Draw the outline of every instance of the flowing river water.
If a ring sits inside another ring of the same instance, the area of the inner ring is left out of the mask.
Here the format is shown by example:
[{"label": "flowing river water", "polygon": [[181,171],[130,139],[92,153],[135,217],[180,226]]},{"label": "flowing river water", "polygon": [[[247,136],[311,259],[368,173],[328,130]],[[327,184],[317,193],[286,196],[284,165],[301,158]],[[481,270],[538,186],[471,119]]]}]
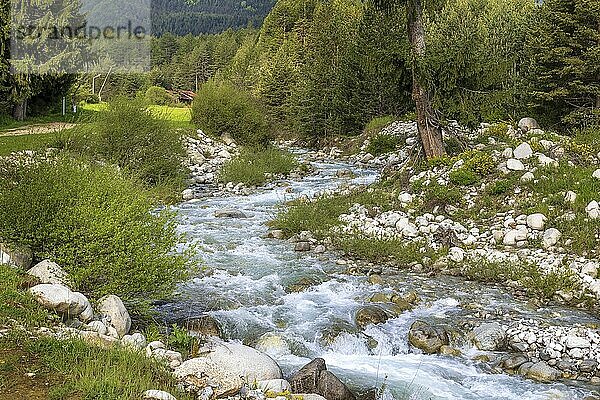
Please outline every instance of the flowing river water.
[{"label": "flowing river water", "polygon": [[[198,245],[204,271],[182,287],[176,301],[161,306],[161,312],[167,321],[208,313],[219,321],[227,338],[251,345],[264,333],[276,333],[289,344],[290,351],[281,351],[275,358],[287,376],[317,356],[324,358],[329,369],[351,388],[359,391],[375,387],[385,387],[384,398],[391,399],[583,399],[590,391],[570,383],[541,384],[515,376],[494,373],[483,363],[474,360],[477,351],[466,344],[461,348],[465,357],[417,354],[408,350],[407,335],[410,325],[417,319],[457,326],[472,317],[474,307],[479,314],[500,315],[511,318],[546,318],[563,324],[598,322],[585,314],[572,310],[556,308],[538,309],[525,301],[516,299],[498,288],[450,277],[427,277],[407,272],[385,277],[384,286],[368,284],[366,277],[344,275],[345,267],[336,264],[335,253],[319,258],[313,253],[297,253],[289,242],[263,238],[267,230],[265,223],[272,218],[283,203],[297,196],[334,188],[346,180],[336,177],[336,170],[352,168],[356,174],[355,183],[371,183],[378,178],[376,171],[362,170],[340,162],[312,163],[320,173],[302,180],[288,182],[292,192],[281,186],[261,190],[249,196],[214,197],[180,204],[177,208],[181,229]],[[363,333],[354,327],[354,313],[376,292],[394,291],[401,294],[415,290],[422,300],[416,308],[382,324],[368,326]],[[246,219],[214,218],[214,211],[224,208],[235,208],[252,216]],[[306,291],[289,293],[285,288],[307,276],[317,282]]]}]

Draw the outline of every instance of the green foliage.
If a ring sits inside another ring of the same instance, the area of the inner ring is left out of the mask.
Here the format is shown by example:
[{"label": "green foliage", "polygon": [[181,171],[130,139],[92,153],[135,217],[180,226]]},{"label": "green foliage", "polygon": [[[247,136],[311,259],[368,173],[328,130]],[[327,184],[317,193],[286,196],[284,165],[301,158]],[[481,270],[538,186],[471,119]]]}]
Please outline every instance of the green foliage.
[{"label": "green foliage", "polygon": [[185,153],[179,132],[172,129],[167,121],[155,117],[152,112],[140,101],[118,98],[108,104],[106,111],[95,113],[88,128],[95,138],[91,145],[91,151],[93,156],[99,155],[123,168],[130,170],[140,177],[143,181],[150,185],[172,184],[176,189],[180,189],[185,175],[182,165],[183,157]]},{"label": "green foliage", "polygon": [[423,188],[424,195],[423,204],[427,210],[432,210],[436,207],[441,207],[443,208],[448,205],[458,206],[461,204],[463,197],[461,193],[458,189],[440,185],[436,181]]},{"label": "green foliage", "polygon": [[40,326],[49,319],[49,315],[29,293],[25,291],[26,283],[32,279],[15,268],[7,265],[0,265],[0,304],[3,304],[0,308],[0,326],[10,325],[14,323],[28,327]]},{"label": "green foliage", "polygon": [[366,149],[366,151],[376,157],[390,152],[394,151],[399,144],[401,143],[401,139],[395,135],[383,134],[380,133],[370,139],[370,143]]},{"label": "green foliage", "polygon": [[426,252],[421,252],[422,245],[418,243],[408,243],[400,239],[380,239],[352,235],[337,237],[334,244],[347,254],[353,257],[375,263],[384,263],[389,262],[401,267],[406,267],[415,262],[421,263],[424,257],[428,257],[431,259],[438,258],[437,254],[430,250]]},{"label": "green foliage", "polygon": [[472,171],[482,176],[487,176],[493,173],[496,168],[496,164],[494,160],[491,155],[485,152],[480,151],[476,150],[470,150],[459,155],[458,158],[464,160],[463,167]]},{"label": "green foliage", "polygon": [[143,354],[120,348],[103,349],[91,346],[81,341],[74,339],[61,341],[50,337],[28,341],[25,345],[25,350],[31,359],[35,360],[36,369],[57,378],[57,384],[51,387],[48,396],[51,400],[69,399],[76,396],[88,399],[119,400],[136,400],[140,398],[140,394],[149,389],[156,389],[168,391],[182,399],[191,399],[184,393],[179,391],[176,386],[177,382],[171,374],[167,366]]},{"label": "green foliage", "polygon": [[174,101],[173,99],[165,89],[161,87],[155,86],[150,86],[146,91],[144,97],[145,101],[149,104],[156,105],[161,105],[166,106],[171,105]]},{"label": "green foliage", "polygon": [[203,85],[194,101],[192,109],[192,121],[200,128],[210,134],[215,135],[229,134],[237,141],[242,144],[255,145],[263,145],[267,143],[269,138],[269,128],[264,114],[256,100],[248,93],[227,83],[220,84],[212,81]]},{"label": "green foliage", "polygon": [[185,359],[192,353],[194,345],[196,344],[196,339],[192,336],[184,329],[173,323],[167,341],[168,346],[181,353]]},{"label": "green foliage", "polygon": [[348,212],[352,206],[357,203],[369,207],[376,207],[382,211],[390,211],[399,206],[397,196],[387,190],[376,189],[372,190],[359,190],[347,196],[337,196],[331,195],[321,196],[311,202],[301,199],[292,201],[279,211],[275,219],[268,224],[273,228],[283,230],[288,236],[305,231],[309,231],[319,237],[324,237],[329,233],[330,229],[341,224],[339,216]]},{"label": "green foliage", "polygon": [[466,186],[471,185],[479,181],[479,176],[474,172],[470,169],[463,166],[457,169],[450,172],[449,176],[450,182],[456,185],[461,186]]},{"label": "green foliage", "polygon": [[563,129],[568,129],[572,126],[582,127],[599,123],[600,88],[598,84],[600,69],[597,56],[600,52],[600,32],[598,28],[598,16],[600,12],[600,2],[592,0],[547,0],[541,5],[536,19],[530,26],[529,39],[526,43],[529,56],[531,60],[529,79],[529,88],[537,111],[542,120],[554,124],[560,123]]},{"label": "green foliage", "polygon": [[299,165],[291,153],[270,146],[266,148],[243,148],[239,155],[235,157],[226,163],[218,174],[219,181],[225,183],[231,182],[236,183],[243,183],[247,185],[261,185],[268,181],[267,174],[274,175],[286,175]]},{"label": "green foliage", "polygon": [[427,15],[427,54],[420,67],[431,89],[435,94],[435,103],[445,116],[458,120],[463,124],[475,126],[483,120],[516,119],[520,109],[524,107],[522,88],[522,73],[518,67],[527,59],[523,49],[527,29],[531,22],[535,7],[534,2],[527,0],[451,0],[443,3],[443,7]]},{"label": "green foliage", "polygon": [[518,281],[527,291],[529,296],[539,299],[551,299],[558,291],[571,292],[580,289],[580,285],[573,271],[568,268],[563,266],[555,268],[549,271],[543,271],[538,266],[528,263],[502,263],[490,262],[486,260],[477,260],[477,263],[465,263],[462,268],[462,274],[469,279],[478,281],[504,283],[508,281]]},{"label": "green foliage", "polygon": [[496,196],[502,195],[507,193],[511,190],[514,185],[514,182],[508,179],[504,179],[500,180],[497,180],[493,182],[490,186],[488,186],[487,190],[489,194]]},{"label": "green foliage", "polygon": [[384,128],[393,122],[397,120],[397,118],[393,116],[379,116],[371,119],[364,128],[364,132],[368,134],[376,134],[380,132]]},{"label": "green foliage", "polygon": [[9,242],[27,246],[32,249],[36,260],[48,258],[57,262],[69,273],[75,289],[89,294],[96,298],[106,294],[116,294],[127,300],[136,298],[149,299],[170,295],[176,284],[188,277],[189,253],[173,253],[174,248],[185,240],[176,232],[174,215],[167,210],[156,212],[151,194],[136,180],[112,166],[101,166],[61,157],[52,161],[39,160],[32,165],[16,165],[5,160],[0,167],[0,236]]}]

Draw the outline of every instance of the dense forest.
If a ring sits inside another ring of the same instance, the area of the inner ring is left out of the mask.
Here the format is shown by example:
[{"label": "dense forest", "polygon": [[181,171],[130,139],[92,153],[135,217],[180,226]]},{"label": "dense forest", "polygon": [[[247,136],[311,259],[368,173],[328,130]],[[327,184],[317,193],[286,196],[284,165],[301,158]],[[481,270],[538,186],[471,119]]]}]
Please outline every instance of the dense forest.
[{"label": "dense forest", "polygon": [[[415,110],[411,91],[416,82],[427,91],[438,121],[456,120],[471,127],[483,121],[515,121],[520,115],[529,114],[558,129],[578,129],[597,120],[597,111],[600,104],[600,65],[596,62],[600,48],[600,33],[598,28],[599,2],[595,0],[551,0],[540,5],[530,0],[455,0],[428,2],[420,12],[424,31],[424,54],[414,54],[407,30],[407,9],[402,2],[377,2],[353,0],[279,0],[258,31],[254,29],[228,30],[215,35],[180,35],[166,33],[152,40],[152,71],[147,74],[114,74],[107,79],[102,95],[105,99],[115,95],[133,96],[154,86],[197,91],[207,80],[245,90],[257,100],[281,132],[292,132],[318,137],[359,132],[372,117],[388,115],[400,116]],[[11,76],[7,74],[8,32],[4,19],[2,37],[2,105],[5,114],[23,99],[28,99],[31,112],[54,99],[46,99],[49,92],[59,96],[70,91],[83,100],[92,88],[90,77],[82,76],[74,91],[72,76]],[[224,13],[236,19],[241,9],[256,16],[267,12],[271,2],[242,2],[243,6],[227,2],[200,2],[188,7],[182,2],[155,3],[155,12],[168,9],[176,14],[189,7]],[[1,18],[7,18],[8,2],[2,0]],[[189,31],[184,22],[175,32]]]},{"label": "dense forest", "polygon": [[185,35],[216,34],[231,28],[235,29],[247,27],[259,27],[265,17],[274,5],[275,0],[198,0],[194,1],[184,0],[152,0],[152,31],[154,35],[160,36],[168,32],[177,35]]}]

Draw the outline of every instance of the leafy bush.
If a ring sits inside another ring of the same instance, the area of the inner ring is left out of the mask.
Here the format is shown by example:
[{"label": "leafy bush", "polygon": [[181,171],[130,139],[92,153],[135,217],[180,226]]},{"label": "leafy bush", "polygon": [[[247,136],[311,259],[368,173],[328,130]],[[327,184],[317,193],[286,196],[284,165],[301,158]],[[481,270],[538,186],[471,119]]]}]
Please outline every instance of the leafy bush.
[{"label": "leafy bush", "polygon": [[150,86],[146,91],[144,97],[145,101],[149,104],[156,105],[161,105],[165,106],[173,104],[173,99],[165,89],[161,87],[157,86]]},{"label": "leafy bush", "polygon": [[98,95],[94,94],[91,94],[86,97],[85,102],[89,104],[96,104],[100,103],[100,100]]},{"label": "leafy bush", "polygon": [[437,182],[433,182],[428,186],[424,188],[424,207],[430,210],[436,207],[443,207],[450,205],[458,206],[462,201],[462,196],[459,190],[438,184]]},{"label": "leafy bush", "polygon": [[385,134],[378,134],[371,139],[366,151],[376,157],[380,155],[394,151],[400,143],[400,139],[396,136]]},{"label": "leafy bush", "polygon": [[176,284],[188,277],[189,253],[173,253],[173,248],[183,242],[183,236],[177,233],[173,214],[166,210],[156,213],[151,195],[141,182],[111,166],[90,165],[82,161],[61,157],[53,161],[40,160],[30,165],[13,164],[4,160],[0,166],[0,236],[8,242],[31,247],[36,260],[48,258],[60,264],[70,275],[74,288],[96,297],[111,293],[129,300],[136,298],[149,299],[169,295]]},{"label": "leafy bush", "polygon": [[501,195],[506,193],[512,188],[514,184],[512,181],[508,180],[498,180],[494,182],[488,187],[488,193],[489,193],[496,196]]},{"label": "leafy bush", "polygon": [[464,160],[464,167],[482,176],[486,176],[494,172],[496,168],[496,164],[492,156],[487,153],[481,151],[475,150],[471,150],[461,154],[459,157],[460,159]]},{"label": "leafy bush", "polygon": [[479,178],[477,174],[464,166],[450,172],[449,177],[450,181],[456,185],[462,186],[466,186],[471,185],[479,181]]},{"label": "leafy bush", "polygon": [[171,183],[179,189],[184,177],[182,162],[184,151],[180,133],[170,128],[167,121],[154,117],[151,111],[140,101],[118,98],[110,103],[105,111],[96,113],[92,120],[91,130],[97,137],[91,149],[94,156],[98,154],[121,167],[131,170],[149,185],[162,185],[167,182]]},{"label": "leafy bush", "polygon": [[218,176],[219,180],[224,183],[230,182],[239,183],[243,183],[249,185],[259,185],[264,184],[267,180],[266,174],[276,174],[287,175],[298,165],[293,155],[289,152],[272,147],[266,148],[244,148],[239,155],[228,162],[224,165]]},{"label": "leafy bush", "polygon": [[230,134],[235,140],[242,144],[261,145],[268,143],[269,135],[268,124],[264,114],[256,100],[248,93],[228,83],[222,83],[208,82],[203,85],[193,103],[192,110],[192,121],[201,129],[212,135]]}]

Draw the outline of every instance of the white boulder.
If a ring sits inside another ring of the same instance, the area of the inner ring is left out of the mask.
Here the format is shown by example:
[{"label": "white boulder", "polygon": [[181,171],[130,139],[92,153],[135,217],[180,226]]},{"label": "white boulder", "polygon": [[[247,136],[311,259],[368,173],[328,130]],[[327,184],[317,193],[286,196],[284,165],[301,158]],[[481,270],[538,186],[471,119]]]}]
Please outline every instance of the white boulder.
[{"label": "white boulder", "polygon": [[524,165],[521,161],[517,159],[512,158],[508,160],[507,161],[506,165],[507,169],[514,171],[522,171],[526,170]]},{"label": "white boulder", "polygon": [[83,294],[71,291],[68,287],[57,284],[40,284],[29,289],[30,292],[41,305],[46,308],[54,311],[68,318],[80,318],[85,322],[90,320],[93,315],[91,304]]},{"label": "white boulder", "polygon": [[593,173],[592,176],[593,178],[598,179],[600,180],[600,169],[596,169]]},{"label": "white boulder", "polygon": [[528,216],[527,217],[527,226],[532,229],[535,230],[543,230],[544,228],[545,222],[547,221],[547,217],[543,214],[539,213],[535,213]]},{"label": "white boulder", "polygon": [[585,210],[589,218],[593,219],[597,219],[600,218],[600,205],[597,201],[593,200],[587,205]]},{"label": "white boulder", "polygon": [[98,307],[98,313],[109,320],[111,325],[115,328],[119,336],[122,337],[128,333],[131,327],[131,319],[128,312],[120,298],[114,295],[108,295],[99,300]]},{"label": "white boulder", "polygon": [[209,385],[215,388],[215,397],[224,397],[237,393],[246,382],[252,382],[278,379],[282,379],[282,372],[276,362],[267,355],[247,346],[233,342],[212,341],[199,351],[203,356],[187,360],[174,370],[174,374],[178,379],[198,388],[203,388]]},{"label": "white boulder", "polygon": [[38,278],[42,284],[52,284],[67,285],[67,273],[57,264],[49,260],[45,260],[40,262],[27,271],[27,274]]},{"label": "white boulder", "polygon": [[533,151],[531,147],[527,142],[523,142],[513,150],[513,157],[516,159],[526,159],[530,158],[533,154]]},{"label": "white boulder", "polygon": [[177,400],[174,396],[167,392],[158,390],[148,390],[144,392],[143,397],[144,400]]},{"label": "white boulder", "polygon": [[544,233],[542,237],[542,241],[543,247],[547,248],[550,247],[555,246],[558,242],[561,236],[561,232],[558,229],[554,228],[548,228]]}]

